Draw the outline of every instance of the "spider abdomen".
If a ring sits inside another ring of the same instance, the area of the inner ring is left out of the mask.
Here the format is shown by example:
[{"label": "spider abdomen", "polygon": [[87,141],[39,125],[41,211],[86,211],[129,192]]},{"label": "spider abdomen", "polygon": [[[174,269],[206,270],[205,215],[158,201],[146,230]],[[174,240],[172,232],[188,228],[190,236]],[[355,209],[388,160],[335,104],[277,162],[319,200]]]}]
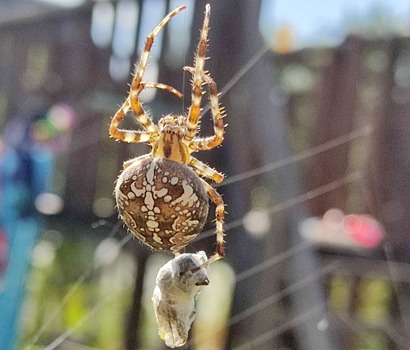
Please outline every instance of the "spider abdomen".
[{"label": "spider abdomen", "polygon": [[200,233],[206,221],[208,213],[208,197],[200,178],[186,165],[162,157],[149,157],[132,163],[123,171],[118,179],[115,190],[115,194],[119,215],[132,233],[145,244],[156,250],[170,250],[176,252],[184,247]]}]

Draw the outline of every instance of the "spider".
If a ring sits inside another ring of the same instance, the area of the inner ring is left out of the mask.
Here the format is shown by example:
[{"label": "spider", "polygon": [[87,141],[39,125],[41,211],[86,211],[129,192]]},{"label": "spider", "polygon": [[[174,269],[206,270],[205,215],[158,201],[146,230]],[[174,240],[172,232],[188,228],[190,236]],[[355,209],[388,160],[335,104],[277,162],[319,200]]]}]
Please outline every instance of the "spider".
[{"label": "spider", "polygon": [[[169,13],[147,37],[145,47],[136,69],[127,98],[111,120],[109,132],[111,137],[127,143],[148,143],[151,147],[151,152],[124,162],[123,169],[116,183],[114,194],[116,199],[119,215],[128,228],[141,242],[155,250],[171,251],[176,255],[200,233],[208,216],[209,199],[216,205],[216,253],[208,259],[206,266],[224,256],[223,224],[224,220],[224,203],[220,194],[203,179],[211,179],[218,183],[222,182],[225,176],[192,156],[193,152],[213,149],[223,142],[224,126],[223,121],[224,111],[219,105],[216,83],[204,70],[210,14],[209,3],[205,9],[205,15],[193,67],[184,67],[184,70],[192,74],[192,101],[186,115],[178,115],[172,114],[163,116],[156,125],[146,111],[138,97],[144,88],[155,88],[165,90],[182,98],[182,93],[170,86],[159,83],[142,82],[143,76],[155,37],[175,15],[187,7],[181,6]],[[197,135],[201,109],[202,86],[207,84],[215,134],[202,138]],[[143,130],[128,130],[117,128],[130,108]]]}]

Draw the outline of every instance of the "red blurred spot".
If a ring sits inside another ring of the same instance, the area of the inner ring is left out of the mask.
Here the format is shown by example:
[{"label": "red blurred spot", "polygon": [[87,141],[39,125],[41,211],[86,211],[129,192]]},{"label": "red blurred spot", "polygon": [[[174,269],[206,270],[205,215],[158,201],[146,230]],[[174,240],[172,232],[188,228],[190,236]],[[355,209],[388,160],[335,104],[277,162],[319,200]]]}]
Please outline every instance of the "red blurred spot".
[{"label": "red blurred spot", "polygon": [[379,245],[383,238],[383,231],[381,225],[374,219],[368,216],[362,215],[349,215],[345,217],[343,223],[344,227],[351,236],[354,239],[362,246],[366,248],[373,248]]}]

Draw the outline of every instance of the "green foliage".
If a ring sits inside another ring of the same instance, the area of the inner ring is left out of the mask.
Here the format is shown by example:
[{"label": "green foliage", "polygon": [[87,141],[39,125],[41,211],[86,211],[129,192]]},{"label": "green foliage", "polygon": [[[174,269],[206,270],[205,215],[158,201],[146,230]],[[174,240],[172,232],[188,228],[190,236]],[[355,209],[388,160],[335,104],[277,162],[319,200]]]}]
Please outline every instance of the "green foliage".
[{"label": "green foliage", "polygon": [[121,252],[108,264],[95,264],[94,254],[104,241],[100,242],[93,236],[69,237],[65,236],[58,247],[45,237],[38,242],[33,253],[31,272],[29,278],[26,299],[21,319],[21,340],[22,348],[28,345],[43,348],[65,332],[70,333],[69,340],[83,343],[103,349],[120,348],[123,340],[124,324],[124,317],[128,308],[135,276],[133,258],[126,252]]}]

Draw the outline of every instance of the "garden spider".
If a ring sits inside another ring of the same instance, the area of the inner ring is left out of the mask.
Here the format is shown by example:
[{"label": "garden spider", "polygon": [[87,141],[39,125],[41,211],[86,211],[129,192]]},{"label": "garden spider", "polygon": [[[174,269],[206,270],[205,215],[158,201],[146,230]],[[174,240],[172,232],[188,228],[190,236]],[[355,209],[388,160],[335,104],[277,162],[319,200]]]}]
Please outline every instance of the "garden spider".
[{"label": "garden spider", "polygon": [[[211,179],[219,183],[223,180],[224,176],[192,156],[192,153],[201,150],[209,150],[221,144],[224,132],[223,111],[219,104],[216,85],[210,76],[204,70],[210,14],[210,7],[208,3],[205,10],[205,16],[193,67],[184,67],[184,70],[192,74],[192,102],[186,115],[167,115],[162,117],[156,125],[147,113],[138,97],[142,90],[146,88],[162,89],[181,97],[181,93],[172,87],[164,84],[143,82],[142,79],[155,37],[176,14],[185,9],[184,5],[169,13],[147,37],[145,47],[135,72],[127,99],[112,119],[109,132],[111,137],[129,143],[148,143],[152,148],[150,153],[124,162],[124,169],[118,178],[114,192],[120,217],[132,233],[145,244],[156,250],[169,250],[177,254],[199,234],[207,220],[209,199],[216,205],[216,253],[205,263],[208,265],[224,256],[223,224],[224,220],[224,203],[220,194],[201,177]],[[197,132],[201,109],[202,87],[205,83],[208,87],[210,103],[214,127],[214,135],[207,137],[198,137]],[[130,108],[144,130],[126,130],[117,128]]]}]

